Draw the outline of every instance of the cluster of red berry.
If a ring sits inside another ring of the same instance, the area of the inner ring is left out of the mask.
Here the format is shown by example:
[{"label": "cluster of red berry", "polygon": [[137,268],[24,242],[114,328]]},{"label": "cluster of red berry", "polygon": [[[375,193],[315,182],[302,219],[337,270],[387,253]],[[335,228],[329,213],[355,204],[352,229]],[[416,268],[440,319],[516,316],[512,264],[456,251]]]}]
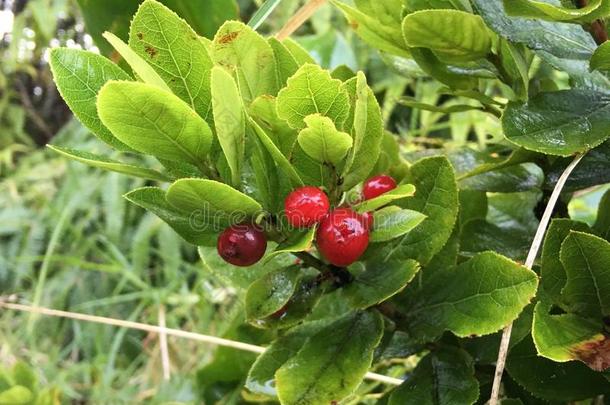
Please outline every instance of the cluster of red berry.
[{"label": "cluster of red berry", "polygon": [[[319,187],[305,186],[292,191],[285,200],[285,214],[290,225],[299,228],[307,228],[319,224],[316,235],[316,239],[318,250],[327,261],[336,266],[348,266],[357,260],[365,251],[369,242],[369,233],[373,223],[373,217],[371,213],[360,214],[349,208],[341,207],[330,211],[330,203],[327,195]],[[259,261],[265,253],[267,242],[266,236],[262,229],[252,224],[240,224],[228,227],[220,234],[217,244],[218,253],[227,262],[237,266],[249,266]],[[397,184],[392,177],[385,175],[380,175],[368,179],[363,186],[362,196],[367,201],[395,188]]]}]

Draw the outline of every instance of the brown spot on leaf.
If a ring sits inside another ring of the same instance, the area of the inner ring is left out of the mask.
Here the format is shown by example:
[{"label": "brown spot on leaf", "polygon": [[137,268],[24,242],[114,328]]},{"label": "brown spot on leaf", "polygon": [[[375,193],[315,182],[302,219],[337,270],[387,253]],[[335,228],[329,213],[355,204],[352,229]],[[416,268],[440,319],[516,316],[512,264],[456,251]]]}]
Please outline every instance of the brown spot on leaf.
[{"label": "brown spot on leaf", "polygon": [[136,34],[139,39],[142,40],[144,36],[142,32],[139,32]]},{"label": "brown spot on leaf", "polygon": [[115,50],[113,50],[110,55],[110,59],[115,63],[116,63],[120,62],[121,58],[121,55]]},{"label": "brown spot on leaf", "polygon": [[359,26],[359,23],[355,20],[351,20],[349,23],[350,27],[354,30],[357,30]]},{"label": "brown spot on leaf", "polygon": [[157,55],[158,51],[155,48],[150,46],[146,46],[145,48],[145,52],[151,57],[149,58],[153,58]]},{"label": "brown spot on leaf", "polygon": [[229,33],[224,35],[217,41],[221,44],[226,44],[231,42],[240,34],[237,32],[231,32]]},{"label": "brown spot on leaf", "polygon": [[582,361],[595,371],[603,371],[610,368],[610,337],[600,333],[590,340],[581,343],[573,348],[572,352],[576,358]]}]

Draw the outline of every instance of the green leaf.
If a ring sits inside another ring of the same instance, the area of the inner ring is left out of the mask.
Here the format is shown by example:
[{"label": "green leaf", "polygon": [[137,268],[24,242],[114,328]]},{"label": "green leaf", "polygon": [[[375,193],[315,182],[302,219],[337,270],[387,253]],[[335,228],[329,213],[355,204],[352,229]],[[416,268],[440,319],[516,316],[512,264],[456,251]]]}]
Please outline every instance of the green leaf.
[{"label": "green leaf", "polygon": [[421,359],[410,378],[401,385],[391,394],[388,405],[416,404],[427,405],[447,405],[456,404],[465,405],[474,404],[479,396],[479,389],[478,382],[475,377],[474,362],[468,353],[456,347],[444,346],[427,355]]},{"label": "green leaf", "polygon": [[347,92],[342,87],[342,82],[331,77],[328,71],[322,70],[318,65],[305,64],[288,80],[288,85],[278,93],[277,100],[278,116],[287,121],[290,126],[297,129],[303,129],[306,125],[304,121],[305,117],[312,114],[320,114],[331,119],[339,130],[343,129],[343,125],[349,114],[349,100]]},{"label": "green leaf", "polygon": [[232,177],[232,184],[237,186],[240,182],[241,166],[244,159],[245,143],[245,115],[244,108],[237,85],[229,73],[219,67],[213,67],[211,77],[211,85],[214,120],[216,132],[219,142],[231,171]]},{"label": "green leaf", "polygon": [[590,70],[601,70],[605,71],[610,70],[610,41],[606,41],[595,49],[590,61]]},{"label": "green leaf", "polygon": [[303,181],[291,163],[278,148],[269,137],[265,131],[252,119],[250,119],[250,124],[261,142],[275,161],[278,166],[288,175],[293,185],[299,186],[304,185]]},{"label": "green leaf", "polygon": [[509,193],[518,192],[541,188],[544,181],[544,172],[540,167],[533,163],[525,163],[501,168],[500,168],[466,178],[459,182],[460,190],[470,190],[503,193]]},{"label": "green leaf", "polygon": [[32,403],[35,397],[31,391],[25,387],[18,385],[14,386],[1,392],[0,393],[0,405],[24,405]]},{"label": "green leaf", "polygon": [[599,145],[610,136],[606,129],[610,122],[610,98],[607,94],[588,90],[573,89],[547,93],[542,93],[531,99],[526,104],[511,102],[507,107],[502,118],[502,124],[506,137],[512,142],[527,149],[554,155],[567,156],[588,150]]},{"label": "green leaf", "polygon": [[371,364],[374,348],[379,344],[383,331],[383,322],[379,313],[359,311],[350,313],[336,320],[311,337],[302,347],[296,355],[288,360],[276,373],[278,395],[282,404],[290,405],[297,404],[319,404],[342,400],[357,388]]},{"label": "green leaf", "polygon": [[571,231],[562,244],[560,252],[560,259],[565,269],[567,280],[561,292],[563,300],[571,312],[598,319],[610,315],[610,265],[610,243],[596,236],[580,232]]},{"label": "green leaf", "polygon": [[293,328],[284,335],[275,340],[257,359],[252,366],[248,374],[245,385],[247,389],[254,393],[270,396],[276,396],[275,381],[275,374],[277,370],[299,351],[311,336],[321,331],[329,322],[329,319],[320,321],[308,322]]},{"label": "green leaf", "polygon": [[586,399],[593,397],[599,394],[608,393],[610,389],[608,382],[602,375],[591,370],[584,365],[578,362],[557,363],[539,356],[529,335],[524,340],[512,349],[506,363],[508,374],[520,385],[537,397],[561,403]]},{"label": "green leaf", "polygon": [[291,232],[289,237],[278,245],[274,251],[268,254],[264,261],[270,260],[276,256],[285,253],[302,252],[311,248],[316,232],[316,227],[312,227],[312,228],[300,230],[295,230]]},{"label": "green leaf", "polygon": [[272,37],[267,40],[273,51],[276,64],[276,71],[278,87],[283,88],[286,84],[288,79],[295,74],[299,67],[299,64],[290,51],[283,43],[275,38]]},{"label": "green leaf", "polygon": [[404,208],[420,212],[428,217],[420,225],[404,236],[389,243],[383,252],[385,260],[392,259],[412,258],[424,265],[444,246],[451,234],[457,218],[458,210],[458,192],[454,172],[450,163],[445,157],[433,157],[420,160],[412,166],[404,181],[415,185],[417,194],[399,205]]},{"label": "green leaf", "polygon": [[[576,167],[567,180],[563,191],[568,192],[585,189],[594,186],[610,182],[610,167],[607,163],[610,158],[610,141],[607,141],[598,147],[591,150],[587,153]],[[548,190],[552,190],[563,172],[573,159],[573,157],[567,158],[556,159],[549,169],[545,170],[546,177],[545,181],[544,188]]]},{"label": "green leaf", "polygon": [[426,111],[436,112],[446,114],[476,110],[478,111],[482,111],[481,106],[463,104],[443,106],[439,106],[430,104],[422,103],[408,97],[403,97],[398,100],[399,104],[416,109],[420,109]]},{"label": "green leaf", "polygon": [[106,84],[99,93],[98,100],[98,111],[102,121],[118,139],[138,151],[161,158],[176,161],[186,161],[201,168],[212,143],[212,133],[205,121],[200,117],[185,103],[175,96],[150,85],[134,82],[123,82],[113,81]]},{"label": "green leaf", "polygon": [[492,334],[516,319],[523,309],[534,296],[537,288],[538,280],[534,272],[502,256],[492,252],[483,252],[454,268],[448,267],[438,269],[420,282],[410,284],[402,295],[409,297],[409,303],[401,311],[405,313],[405,324],[400,328],[404,328],[419,341],[429,341],[436,338],[448,330],[461,337]]},{"label": "green leaf", "polygon": [[531,0],[504,0],[504,7],[508,15],[514,16],[544,19],[552,21],[569,21],[583,23],[587,23],[608,16],[610,3],[605,0],[592,0],[583,7],[575,8],[558,6],[548,2]]},{"label": "green leaf", "polygon": [[312,64],[316,64],[315,59],[310,55],[306,49],[305,49],[298,43],[294,40],[290,38],[287,38],[282,41],[283,45],[287,48],[300,66],[308,63]]},{"label": "green leaf", "polygon": [[610,339],[605,334],[602,322],[589,319],[571,313],[556,315],[550,315],[551,305],[544,302],[539,302],[535,309],[532,330],[532,336],[537,350],[540,355],[557,362],[565,362],[573,360],[580,360],[596,371],[602,371],[610,367]]},{"label": "green leaf", "polygon": [[266,20],[276,7],[280,4],[282,0],[266,0],[257,10],[251,17],[248,22],[248,26],[255,30]]},{"label": "green leaf", "polygon": [[248,321],[255,323],[260,319],[266,318],[282,308],[289,300],[296,291],[298,281],[301,275],[299,266],[292,266],[268,273],[253,283],[248,289],[245,301],[246,316]]},{"label": "green leaf", "polygon": [[419,212],[407,209],[402,209],[395,206],[389,206],[374,213],[373,229],[370,234],[370,242],[383,242],[391,240],[406,234],[416,228],[420,223],[426,219],[426,215]]},{"label": "green leaf", "polygon": [[204,0],[191,0],[187,1],[179,0],[162,0],[162,2],[181,16],[191,25],[196,32],[208,38],[212,38],[221,25],[226,21],[239,18],[239,10],[236,0],[216,0],[212,1]]},{"label": "green leaf", "polygon": [[463,68],[457,69],[442,62],[439,59],[430,49],[424,48],[412,48],[411,53],[413,58],[419,67],[426,73],[435,79],[448,86],[452,89],[463,90],[469,90],[477,87],[479,81],[478,78],[471,75]]},{"label": "green leaf", "polygon": [[366,200],[358,204],[353,207],[357,212],[361,213],[375,210],[384,206],[394,201],[405,198],[411,197],[415,194],[416,188],[411,184],[401,184],[395,188],[379,196],[369,200]]},{"label": "green leaf", "polygon": [[61,95],[77,118],[96,136],[116,149],[123,151],[133,150],[115,137],[103,124],[98,115],[96,104],[96,98],[99,91],[105,83],[111,80],[128,80],[132,79],[124,71],[110,61],[103,57],[83,50],[63,48],[55,48],[50,51],[50,65],[55,82]]},{"label": "green leaf", "polygon": [[409,283],[420,269],[419,264],[413,260],[407,260],[403,261],[394,261],[383,263],[375,261],[367,262],[363,271],[356,275],[353,281],[344,288],[344,293],[350,303],[354,308],[363,309],[373,306],[386,300],[398,293]]},{"label": "green leaf", "polygon": [[129,192],[123,196],[131,202],[153,213],[166,223],[179,235],[185,240],[193,245],[202,246],[216,246],[216,242],[218,234],[222,229],[224,222],[218,221],[214,223],[201,211],[182,211],[175,208],[168,203],[165,196],[165,191],[159,188],[153,187],[143,187]]},{"label": "green leaf", "polygon": [[481,17],[473,14],[457,10],[425,10],[412,13],[406,16],[402,25],[403,34],[406,42],[410,47],[431,49],[442,59],[446,57],[453,61],[469,62],[473,60],[485,58],[491,51],[493,37],[491,32],[487,27]]},{"label": "green leaf", "polygon": [[84,151],[81,151],[69,148],[63,148],[58,146],[46,145],[51,149],[69,158],[91,166],[124,174],[131,176],[163,182],[171,181],[171,178],[154,170],[139,166],[124,163],[95,154]]},{"label": "green leaf", "polygon": [[269,96],[261,96],[254,100],[249,107],[249,114],[259,125],[282,153],[284,156],[289,157],[292,152],[298,135],[297,131],[291,128],[288,124],[277,115],[276,102],[276,98]]},{"label": "green leaf", "polygon": [[135,74],[144,82],[157,87],[160,89],[171,93],[171,90],[165,82],[149,64],[118,37],[109,32],[105,32],[103,36],[116,50],[130,66]]},{"label": "green leaf", "polygon": [[129,45],[133,50],[150,64],[177,96],[184,101],[203,118],[211,124],[210,70],[212,66],[212,62],[203,43],[186,22],[169,9],[156,1],[146,0],[141,5],[133,19],[131,25],[129,39]]},{"label": "green leaf", "polygon": [[541,258],[541,285],[547,295],[555,301],[559,303],[560,299],[561,291],[564,287],[567,280],[566,272],[560,260],[560,251],[562,243],[571,231],[579,231],[586,232],[591,229],[584,223],[562,218],[554,218],[551,222],[547,230],[542,249]]},{"label": "green leaf", "polygon": [[348,81],[344,86],[352,100],[353,109],[347,122],[346,127],[353,121],[352,135],[354,140],[354,145],[348,156],[347,162],[343,169],[343,190],[348,190],[368,178],[378,160],[383,139],[383,124],[381,111],[374,93],[367,85],[366,78],[362,72],[358,72],[356,78]]},{"label": "green leaf", "polygon": [[599,203],[596,221],[594,225],[595,231],[606,240],[610,240],[610,189],[603,196]]},{"label": "green leaf", "polygon": [[275,95],[278,89],[275,59],[273,50],[266,40],[251,28],[240,22],[234,21],[227,21],[216,33],[212,46],[212,56],[215,63],[226,69],[234,75],[244,100],[249,103],[257,97],[264,94]]},{"label": "green leaf", "polygon": [[180,179],[172,184],[168,189],[166,197],[168,202],[177,208],[190,212],[197,210],[202,210],[206,213],[219,213],[230,217],[251,216],[261,212],[262,208],[260,204],[252,198],[225,184],[216,181],[204,179]]},{"label": "green leaf", "polygon": [[479,15],[485,20],[486,24],[498,34],[512,42],[525,44],[532,49],[544,51],[556,57],[580,60],[588,60],[596,47],[595,42],[589,33],[579,25],[544,21],[537,19],[530,19],[515,17],[510,17],[506,14],[502,0],[472,0],[473,4]]},{"label": "green leaf", "polygon": [[[401,28],[400,21],[396,20],[392,23],[388,24],[387,20],[382,22],[379,18],[384,16],[378,12],[370,13],[370,6],[379,11],[379,9],[384,9],[386,15],[393,19],[400,16],[399,10],[402,6],[400,1],[394,0],[387,2],[378,2],[367,0],[357,2],[358,8],[351,7],[346,4],[339,1],[332,1],[332,4],[339,8],[344,14],[350,25],[361,39],[371,46],[382,51],[395,55],[406,57],[410,57],[407,45],[405,44]],[[366,4],[365,10],[360,10],[363,4]]]},{"label": "green leaf", "polygon": [[329,163],[336,167],[342,161],[352,146],[353,140],[349,134],[337,130],[332,120],[319,114],[315,114],[304,117],[304,121],[307,127],[300,131],[297,140],[303,151],[315,160],[321,163]]}]

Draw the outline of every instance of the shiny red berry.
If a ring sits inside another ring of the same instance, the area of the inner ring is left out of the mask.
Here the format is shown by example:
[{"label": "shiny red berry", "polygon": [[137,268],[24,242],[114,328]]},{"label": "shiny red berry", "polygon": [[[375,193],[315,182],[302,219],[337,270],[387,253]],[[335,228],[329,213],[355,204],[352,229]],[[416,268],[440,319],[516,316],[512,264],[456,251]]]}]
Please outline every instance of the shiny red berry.
[{"label": "shiny red berry", "polygon": [[360,214],[364,225],[367,230],[372,230],[374,224],[374,220],[373,213],[371,212],[366,212],[362,214]]},{"label": "shiny red berry", "polygon": [[348,208],[338,208],[332,212],[322,220],[317,231],[316,239],[318,248],[321,254],[331,263],[337,266],[347,266],[353,263],[363,254],[367,247],[369,242],[369,232],[361,215]]},{"label": "shiny red berry", "polygon": [[290,224],[296,227],[310,227],[321,221],[324,216],[328,213],[330,205],[327,195],[323,191],[316,187],[306,186],[294,190],[289,194],[285,200],[285,213]]},{"label": "shiny red berry", "polygon": [[249,266],[259,261],[265,253],[267,242],[266,237],[262,230],[250,224],[233,225],[225,229],[219,236],[217,242],[217,251],[222,258],[229,263],[238,266]]},{"label": "shiny red berry", "polygon": [[369,200],[396,188],[396,181],[391,177],[387,175],[379,175],[368,179],[363,186],[363,195],[365,200]]}]

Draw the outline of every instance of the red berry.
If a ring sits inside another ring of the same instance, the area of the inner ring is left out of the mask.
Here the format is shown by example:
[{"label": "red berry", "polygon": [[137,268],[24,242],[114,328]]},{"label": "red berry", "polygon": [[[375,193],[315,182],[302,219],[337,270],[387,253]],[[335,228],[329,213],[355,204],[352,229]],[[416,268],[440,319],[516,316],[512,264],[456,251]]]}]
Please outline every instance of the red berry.
[{"label": "red berry", "polygon": [[369,242],[369,233],[362,216],[348,208],[338,208],[332,212],[322,220],[318,229],[316,239],[319,251],[329,262],[337,266],[347,266],[353,263],[363,254],[367,247]]},{"label": "red berry", "polygon": [[229,263],[238,266],[249,266],[259,261],[265,253],[267,242],[266,237],[262,230],[250,224],[233,225],[225,229],[219,236],[217,242],[217,251],[222,258]]},{"label": "red berry", "polygon": [[306,186],[294,190],[289,194],[285,200],[285,213],[290,224],[296,227],[310,227],[319,222],[328,212],[330,205],[327,195],[323,191],[316,187]]},{"label": "red berry", "polygon": [[396,188],[396,181],[391,177],[387,175],[379,175],[371,178],[366,181],[363,186],[363,195],[365,200],[369,200]]},{"label": "red berry", "polygon": [[366,212],[362,214],[361,215],[362,221],[364,225],[367,230],[372,230],[374,224],[374,220],[373,213],[371,212]]}]

